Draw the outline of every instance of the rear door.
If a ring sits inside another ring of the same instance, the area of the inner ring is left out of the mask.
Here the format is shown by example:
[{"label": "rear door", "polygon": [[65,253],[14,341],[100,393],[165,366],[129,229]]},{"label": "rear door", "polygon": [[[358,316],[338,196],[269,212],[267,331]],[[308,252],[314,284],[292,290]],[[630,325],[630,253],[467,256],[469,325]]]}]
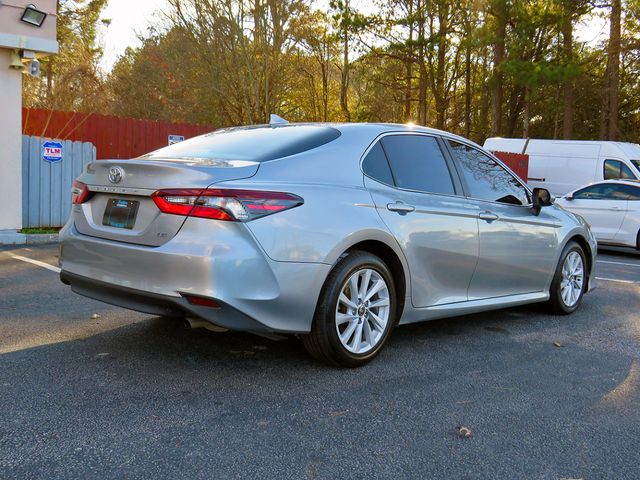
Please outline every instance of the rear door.
[{"label": "rear door", "polygon": [[558,245],[556,220],[547,209],[542,209],[539,216],[532,214],[529,191],[509,172],[498,162],[475,147],[450,140],[448,144],[460,173],[468,200],[471,204],[478,219],[479,231],[479,253],[477,267],[469,288],[469,299],[474,300],[509,295],[542,292],[555,269],[555,259]]},{"label": "rear door", "polygon": [[416,308],[463,301],[467,301],[467,290],[476,265],[478,252],[478,228],[476,215],[464,197],[455,195],[460,191],[460,184],[441,148],[441,140],[434,136],[415,134],[391,134],[383,137],[375,143],[364,158],[365,185],[371,193],[378,212],[399,243],[405,254],[410,268],[412,303]]},{"label": "rear door", "polygon": [[630,246],[640,248],[640,186],[623,185],[624,192],[628,194],[627,201],[627,209],[622,223],[614,239],[615,243],[621,243]]},{"label": "rear door", "polygon": [[598,241],[613,241],[618,233],[628,210],[628,194],[622,185],[611,183],[598,183],[574,192],[570,201],[564,199],[563,204],[567,209],[584,217],[591,226],[592,231]]}]

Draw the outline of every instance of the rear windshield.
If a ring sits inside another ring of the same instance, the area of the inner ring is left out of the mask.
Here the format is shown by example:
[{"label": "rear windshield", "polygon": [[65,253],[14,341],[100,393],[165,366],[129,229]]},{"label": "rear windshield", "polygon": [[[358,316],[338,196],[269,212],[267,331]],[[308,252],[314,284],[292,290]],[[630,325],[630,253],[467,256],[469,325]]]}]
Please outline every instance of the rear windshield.
[{"label": "rear windshield", "polygon": [[208,160],[221,161],[238,161],[263,162],[296,154],[307,151],[333,141],[340,136],[340,132],[334,128],[326,126],[295,125],[275,126],[243,127],[221,130],[187,140],[155,151],[139,158],[148,159],[197,162],[201,160],[206,164]]}]

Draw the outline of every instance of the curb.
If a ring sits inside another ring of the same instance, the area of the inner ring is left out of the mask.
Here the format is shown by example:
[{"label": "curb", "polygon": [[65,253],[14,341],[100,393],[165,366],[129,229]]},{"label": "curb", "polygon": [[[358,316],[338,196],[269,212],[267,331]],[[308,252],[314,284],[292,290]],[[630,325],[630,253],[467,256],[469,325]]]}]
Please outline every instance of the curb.
[{"label": "curb", "polygon": [[19,246],[45,244],[54,243],[58,243],[59,239],[59,234],[24,234],[11,232],[9,235],[8,233],[0,234],[0,246]]},{"label": "curb", "polygon": [[32,245],[52,243],[58,243],[59,239],[59,235],[57,233],[53,234],[26,234],[26,245]]}]

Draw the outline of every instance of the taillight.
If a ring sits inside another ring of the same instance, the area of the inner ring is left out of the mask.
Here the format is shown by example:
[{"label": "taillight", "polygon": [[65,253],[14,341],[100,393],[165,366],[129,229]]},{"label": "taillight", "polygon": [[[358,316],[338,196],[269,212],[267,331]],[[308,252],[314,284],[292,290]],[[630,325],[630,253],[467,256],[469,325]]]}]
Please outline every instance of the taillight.
[{"label": "taillight", "polygon": [[238,221],[245,222],[296,207],[304,203],[302,198],[294,194],[279,192],[226,189],[174,189],[170,190],[160,190],[153,193],[151,197],[162,213],[230,221]]},{"label": "taillight", "polygon": [[87,185],[74,179],[72,186],[72,204],[81,204],[88,200],[91,195],[91,193]]}]

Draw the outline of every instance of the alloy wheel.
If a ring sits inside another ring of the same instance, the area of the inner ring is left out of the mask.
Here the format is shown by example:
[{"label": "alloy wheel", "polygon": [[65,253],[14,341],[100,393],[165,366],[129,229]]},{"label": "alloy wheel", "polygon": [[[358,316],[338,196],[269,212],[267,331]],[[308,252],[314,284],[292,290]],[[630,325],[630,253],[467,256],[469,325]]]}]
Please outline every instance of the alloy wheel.
[{"label": "alloy wheel", "polygon": [[349,352],[356,354],[365,354],[373,350],[384,336],[390,316],[390,307],[389,288],[383,277],[375,270],[368,268],[364,268],[357,271],[350,276],[342,287],[338,300],[335,313],[335,324],[340,342]]},{"label": "alloy wheel", "polygon": [[580,254],[575,251],[571,251],[565,259],[562,268],[562,275],[560,287],[562,299],[567,307],[573,307],[579,300],[583,288],[584,278],[584,263]]}]

